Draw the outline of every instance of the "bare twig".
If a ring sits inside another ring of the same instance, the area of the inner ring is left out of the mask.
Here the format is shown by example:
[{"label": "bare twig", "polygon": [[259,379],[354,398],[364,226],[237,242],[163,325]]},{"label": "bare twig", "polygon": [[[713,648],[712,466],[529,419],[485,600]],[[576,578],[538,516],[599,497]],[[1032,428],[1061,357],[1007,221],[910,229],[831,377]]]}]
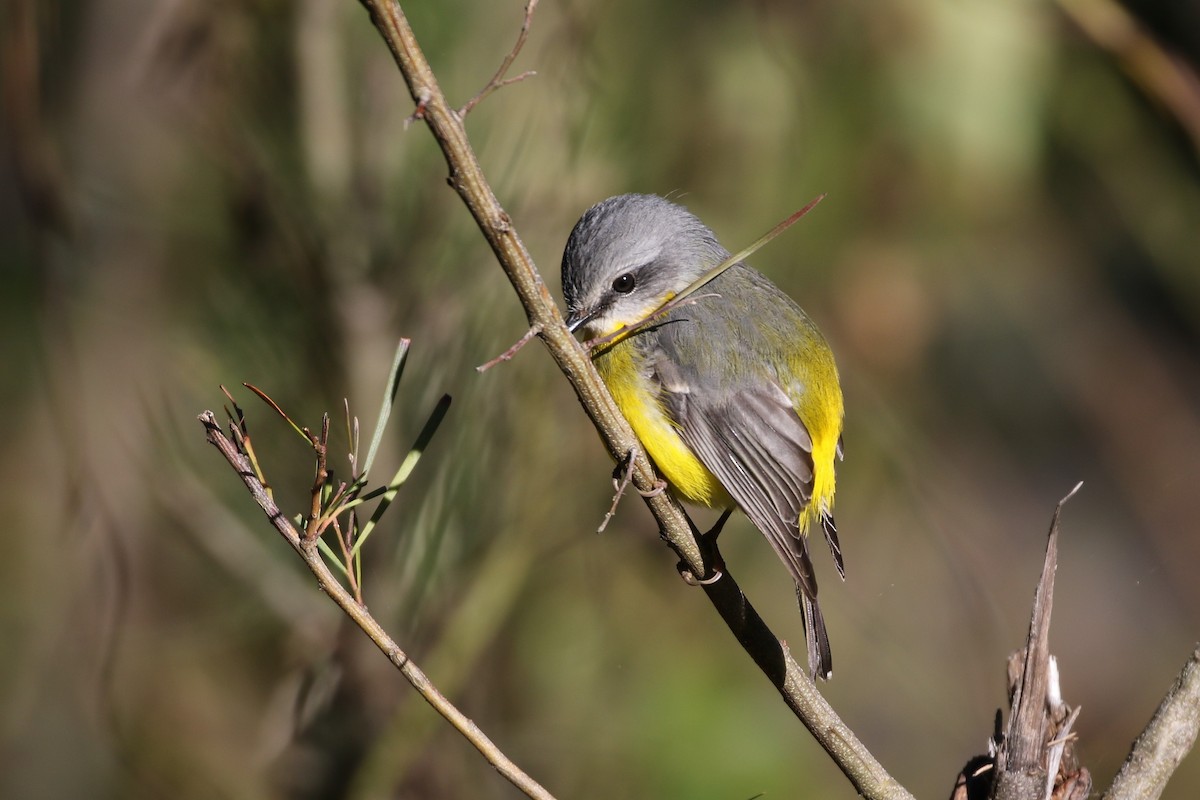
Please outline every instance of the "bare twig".
[{"label": "bare twig", "polygon": [[532,69],[511,78],[505,78],[506,74],[522,49],[527,39],[538,0],[527,0],[522,26],[514,46],[503,60],[497,71],[481,91],[472,98],[463,106],[457,112],[460,118],[464,118],[479,103],[499,88],[521,81],[536,74]]},{"label": "bare twig", "polygon": [[1200,647],[1196,647],[1147,726],[1139,736],[1103,800],[1154,800],[1160,796],[1168,780],[1195,743],[1200,725]]},{"label": "bare twig", "polygon": [[527,330],[520,339],[501,354],[476,368],[477,371],[481,373],[486,371],[500,363],[511,360],[525,345],[541,332],[541,327],[538,325],[534,325]]},{"label": "bare twig", "polygon": [[[627,455],[624,465],[620,465],[614,470],[613,485],[615,494],[610,506],[596,532],[602,534],[616,512],[620,501],[626,491],[632,484],[632,477],[636,461],[635,454],[631,452]],[[644,497],[650,498],[667,490],[668,485],[665,481],[659,480],[656,486],[647,492],[636,488],[634,489]]]},{"label": "bare twig", "polygon": [[324,486],[328,478],[328,466],[327,457],[330,422],[329,414],[325,413],[322,417],[322,427],[320,436],[310,436],[317,459],[317,463],[314,476],[314,485],[311,494],[311,506],[304,533],[306,543],[311,545],[320,537],[323,531],[321,508],[321,490]]},{"label": "bare twig", "polygon": [[263,538],[251,535],[244,521],[230,510],[223,498],[217,496],[208,483],[200,480],[190,472],[185,472],[169,485],[156,485],[164,509],[168,509],[177,527],[191,537],[195,544],[227,572],[260,598],[263,607],[270,610],[306,648],[317,650],[330,640],[337,623],[336,613],[311,587],[290,564],[280,560],[277,553],[265,544]]},{"label": "bare twig", "polygon": [[622,468],[618,466],[619,479],[614,472],[613,482],[614,490],[614,496],[609,509],[606,513],[597,529],[597,533],[603,533],[616,512],[620,501],[629,485],[631,485],[633,472],[635,464],[635,455],[631,452],[628,456],[626,465]]},{"label": "bare twig", "polygon": [[208,410],[198,417],[206,431],[207,440],[214,445],[238,474],[254,499],[276,529],[303,559],[317,579],[318,585],[368,636],[424,699],[483,755],[494,768],[527,796],[539,800],[554,800],[553,796],[511,761],[483,732],[478,726],[449,701],[387,633],[363,605],[357,602],[332,573],[321,556],[314,540],[298,531],[278,508],[254,473],[247,458],[222,431],[213,413]]},{"label": "bare twig", "polygon": [[[509,217],[497,201],[471,147],[459,114],[448,104],[404,14],[396,0],[361,0],[394,56],[414,101],[423,104],[423,118],[442,150],[449,168],[449,183],[464,201],[512,284],[532,326],[540,326],[539,336],[570,383],[616,462],[638,446],[636,437],[616,406],[587,355],[571,335]],[[702,588],[735,637],[784,698],[787,704],[852,782],[857,791],[868,798],[908,798],[912,796],[892,778],[825,701],[805,671],[761,619],[729,573]],[[715,547],[702,548],[684,512],[668,491],[645,498],[665,539],[696,576],[711,576]],[[642,492],[652,492],[658,483],[651,464],[638,447],[632,483]]]}]

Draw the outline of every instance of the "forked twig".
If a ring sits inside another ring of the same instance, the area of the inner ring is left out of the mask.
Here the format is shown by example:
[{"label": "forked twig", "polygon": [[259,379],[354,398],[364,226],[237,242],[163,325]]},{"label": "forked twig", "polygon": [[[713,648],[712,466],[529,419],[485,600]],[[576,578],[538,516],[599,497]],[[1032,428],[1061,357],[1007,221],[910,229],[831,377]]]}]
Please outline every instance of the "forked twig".
[{"label": "forked twig", "polygon": [[536,75],[535,71],[529,70],[510,78],[505,78],[506,74],[519,54],[527,39],[530,30],[533,14],[539,0],[528,0],[525,9],[523,23],[514,46],[503,60],[497,71],[481,91],[472,98],[456,112],[463,119],[473,108],[498,89],[508,85],[522,81],[529,77]]},{"label": "forked twig", "polygon": [[206,431],[207,440],[220,452],[241,479],[256,502],[274,527],[303,559],[317,579],[319,587],[360,627],[424,699],[484,756],[492,766],[527,796],[536,800],[555,800],[552,795],[519,767],[492,742],[477,725],[444,696],[422,671],[388,634],[364,606],[353,597],[331,571],[321,555],[316,543],[296,529],[275,503],[255,475],[247,457],[223,431],[211,411],[206,411],[198,417]]}]

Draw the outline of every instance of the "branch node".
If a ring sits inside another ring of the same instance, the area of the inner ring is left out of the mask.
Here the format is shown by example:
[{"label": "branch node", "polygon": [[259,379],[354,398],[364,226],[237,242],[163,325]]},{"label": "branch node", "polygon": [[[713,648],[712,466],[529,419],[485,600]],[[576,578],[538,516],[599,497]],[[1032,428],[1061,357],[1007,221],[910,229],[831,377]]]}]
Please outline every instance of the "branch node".
[{"label": "branch node", "polygon": [[403,122],[403,127],[406,131],[413,123],[424,119],[427,108],[432,96],[431,92],[426,88],[422,88],[419,93],[418,101],[413,113],[408,116]]}]

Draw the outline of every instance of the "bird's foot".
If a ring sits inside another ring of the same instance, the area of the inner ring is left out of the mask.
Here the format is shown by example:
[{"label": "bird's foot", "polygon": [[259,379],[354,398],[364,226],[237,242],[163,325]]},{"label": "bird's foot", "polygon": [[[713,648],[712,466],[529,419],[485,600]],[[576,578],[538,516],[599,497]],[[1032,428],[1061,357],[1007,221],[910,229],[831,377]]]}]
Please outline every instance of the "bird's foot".
[{"label": "bird's foot", "polygon": [[704,586],[711,585],[717,582],[724,574],[722,569],[714,568],[709,576],[702,578],[697,576],[690,568],[687,563],[681,560],[676,566],[682,580],[690,586]]},{"label": "bird's foot", "polygon": [[[614,498],[597,531],[602,533],[615,513],[620,500],[627,488],[632,485],[632,479],[637,451],[636,448],[630,450],[623,461],[616,466],[613,471],[612,482],[614,489]],[[656,496],[666,490],[668,484],[663,480],[657,478],[654,486],[649,490],[643,490],[634,486],[635,491],[644,497],[648,498]]]}]

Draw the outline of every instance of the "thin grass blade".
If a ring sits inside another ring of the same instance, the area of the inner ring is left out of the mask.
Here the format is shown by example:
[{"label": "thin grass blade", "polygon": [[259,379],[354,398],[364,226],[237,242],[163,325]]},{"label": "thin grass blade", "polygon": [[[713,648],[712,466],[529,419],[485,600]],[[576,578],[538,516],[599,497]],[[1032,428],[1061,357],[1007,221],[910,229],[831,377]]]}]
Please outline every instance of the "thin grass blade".
[{"label": "thin grass blade", "polygon": [[443,395],[433,410],[413,445],[388,486],[371,517],[364,526],[351,551],[351,556],[356,556],[379,520],[389,507],[399,488],[409,477],[444,418],[451,404],[451,395]]},{"label": "thin grass blade", "polygon": [[361,467],[361,473],[369,473],[371,469],[397,396],[399,383],[410,346],[412,340],[405,338],[401,338],[396,349],[376,424],[366,458]]}]

